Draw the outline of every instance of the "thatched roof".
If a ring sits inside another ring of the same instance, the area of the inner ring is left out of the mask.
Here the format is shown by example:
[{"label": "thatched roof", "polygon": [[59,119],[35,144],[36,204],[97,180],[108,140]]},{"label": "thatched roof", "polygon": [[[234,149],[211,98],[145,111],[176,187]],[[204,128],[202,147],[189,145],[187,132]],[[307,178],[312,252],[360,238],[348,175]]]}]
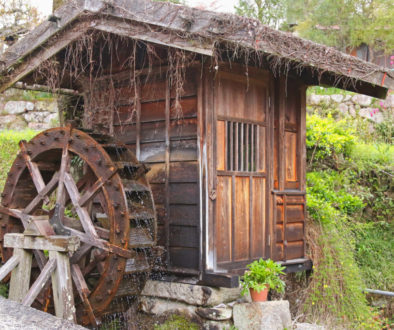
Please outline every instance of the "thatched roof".
[{"label": "thatched roof", "polygon": [[178,48],[208,56],[215,56],[216,50],[225,48],[240,52],[258,54],[272,68],[297,74],[308,84],[320,84],[338,87],[378,97],[385,97],[388,89],[394,89],[394,73],[388,69],[364,61],[331,48],[302,39],[291,34],[274,30],[253,19],[207,11],[169,3],[144,0],[73,0],[57,10],[51,20],[44,22],[6,51],[0,58],[0,73],[3,77],[0,83],[0,91],[9,87],[36,69],[42,62],[51,57],[90,30],[104,31],[136,39]]}]

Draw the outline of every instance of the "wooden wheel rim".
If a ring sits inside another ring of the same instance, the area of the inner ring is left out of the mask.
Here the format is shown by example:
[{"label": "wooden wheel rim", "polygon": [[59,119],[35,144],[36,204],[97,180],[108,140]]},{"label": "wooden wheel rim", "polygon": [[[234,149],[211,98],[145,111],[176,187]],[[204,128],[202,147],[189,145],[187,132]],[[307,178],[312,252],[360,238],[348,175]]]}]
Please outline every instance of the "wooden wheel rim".
[{"label": "wooden wheel rim", "polygon": [[[108,219],[110,224],[108,244],[114,248],[118,247],[122,249],[128,248],[130,226],[129,217],[129,212],[121,178],[115,171],[113,162],[103,147],[87,134],[79,130],[69,127],[65,128],[54,128],[41,133],[25,144],[25,149],[20,152],[16,158],[9,173],[2,196],[2,207],[8,209],[27,207],[24,205],[18,205],[17,194],[18,184],[22,175],[28,168],[26,160],[26,153],[32,161],[45,152],[66,148],[70,152],[80,157],[89,167],[97,178],[107,178],[100,188],[106,202]],[[105,257],[104,270],[92,292],[84,292],[88,297],[89,305],[95,316],[101,315],[114,297],[124,273],[126,262],[126,258],[113,251]],[[9,231],[9,215],[3,216],[1,238]],[[88,323],[92,321],[85,304],[84,312],[79,317],[79,323]],[[3,262],[11,256],[9,252],[2,248]]]}]

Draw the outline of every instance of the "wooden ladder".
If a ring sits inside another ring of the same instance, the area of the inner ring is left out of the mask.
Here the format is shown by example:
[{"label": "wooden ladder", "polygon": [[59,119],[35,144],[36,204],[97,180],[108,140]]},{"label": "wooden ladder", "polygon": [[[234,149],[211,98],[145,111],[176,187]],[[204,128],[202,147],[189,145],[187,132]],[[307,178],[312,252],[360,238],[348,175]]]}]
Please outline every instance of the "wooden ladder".
[{"label": "wooden ladder", "polygon": [[[56,316],[76,323],[75,309],[69,255],[73,253],[78,249],[80,242],[78,237],[72,236],[58,236],[54,235],[48,237],[15,233],[9,233],[4,236],[4,247],[14,248],[13,256],[0,268],[0,282],[11,272],[10,286],[9,291],[9,299],[22,303],[25,306],[30,306],[51,277],[54,301],[55,312]],[[42,269],[40,274],[29,289],[33,253],[40,254],[42,258],[45,258],[44,251],[48,251],[50,257]]]}]

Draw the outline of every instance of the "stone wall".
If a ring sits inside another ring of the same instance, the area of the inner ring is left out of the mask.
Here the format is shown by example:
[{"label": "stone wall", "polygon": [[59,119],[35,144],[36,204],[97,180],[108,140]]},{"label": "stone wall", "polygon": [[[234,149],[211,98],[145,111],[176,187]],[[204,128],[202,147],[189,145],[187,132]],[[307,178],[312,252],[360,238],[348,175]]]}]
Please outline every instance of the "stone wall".
[{"label": "stone wall", "polygon": [[307,98],[307,107],[310,112],[323,109],[336,109],[343,114],[355,117],[359,116],[380,124],[384,120],[389,116],[394,116],[394,93],[387,96],[386,100],[380,100],[365,95],[357,94],[352,95],[350,94],[335,94],[331,95],[309,94]]},{"label": "stone wall", "polygon": [[23,96],[20,91],[10,90],[0,96],[0,130],[10,129],[15,130],[20,130],[28,128],[35,130],[42,130],[57,126],[59,125],[58,114],[58,107],[56,99],[30,100],[23,100]]}]

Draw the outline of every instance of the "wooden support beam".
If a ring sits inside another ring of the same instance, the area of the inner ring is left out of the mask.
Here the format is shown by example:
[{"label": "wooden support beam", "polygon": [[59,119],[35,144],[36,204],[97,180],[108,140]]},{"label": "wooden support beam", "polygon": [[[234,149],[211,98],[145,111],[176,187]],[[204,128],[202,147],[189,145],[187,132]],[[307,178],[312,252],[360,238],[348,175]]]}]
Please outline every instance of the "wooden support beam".
[{"label": "wooden support beam", "polygon": [[[26,250],[22,248],[14,248],[14,256],[18,257],[19,261],[18,265],[12,270],[10,284],[9,295],[9,299],[19,302],[25,297],[29,290],[32,260],[32,252]],[[10,234],[6,234],[6,236]]]},{"label": "wooden support beam", "polygon": [[29,290],[25,297],[23,298],[22,303],[25,306],[31,306],[31,305],[48,281],[56,267],[56,260],[54,259],[50,259],[45,265],[40,274]]},{"label": "wooden support beam", "polygon": [[166,243],[165,247],[169,253],[166,254],[167,264],[169,266],[171,261],[170,251],[170,181],[169,183],[170,177],[170,125],[171,91],[171,83],[168,78],[166,81],[165,98],[165,196],[164,200],[165,206],[165,231]]},{"label": "wooden support beam", "polygon": [[61,236],[39,237],[25,236],[24,234],[14,233],[9,233],[4,236],[4,247],[8,247],[12,248],[23,249],[46,250],[64,252],[74,252],[78,249],[80,242],[79,238],[71,236]]},{"label": "wooden support beam", "polygon": [[24,90],[35,91],[41,92],[54,93],[59,95],[76,96],[83,96],[76,90],[74,90],[62,88],[57,88],[53,90],[51,89],[47,86],[36,84],[32,85],[28,85],[25,83],[21,82],[17,82],[12,88]]},{"label": "wooden support beam", "polygon": [[213,41],[205,39],[197,43],[193,39],[187,38],[177,37],[176,34],[167,33],[160,28],[158,28],[153,25],[149,26],[135,21],[131,23],[123,20],[125,19],[120,20],[108,18],[104,23],[101,19],[95,21],[94,29],[111,33],[139,40],[150,42],[168,47],[168,46],[208,56],[213,56]]},{"label": "wooden support beam", "polygon": [[19,263],[19,256],[15,255],[14,255],[1,267],[0,268],[0,281],[2,281]]}]

